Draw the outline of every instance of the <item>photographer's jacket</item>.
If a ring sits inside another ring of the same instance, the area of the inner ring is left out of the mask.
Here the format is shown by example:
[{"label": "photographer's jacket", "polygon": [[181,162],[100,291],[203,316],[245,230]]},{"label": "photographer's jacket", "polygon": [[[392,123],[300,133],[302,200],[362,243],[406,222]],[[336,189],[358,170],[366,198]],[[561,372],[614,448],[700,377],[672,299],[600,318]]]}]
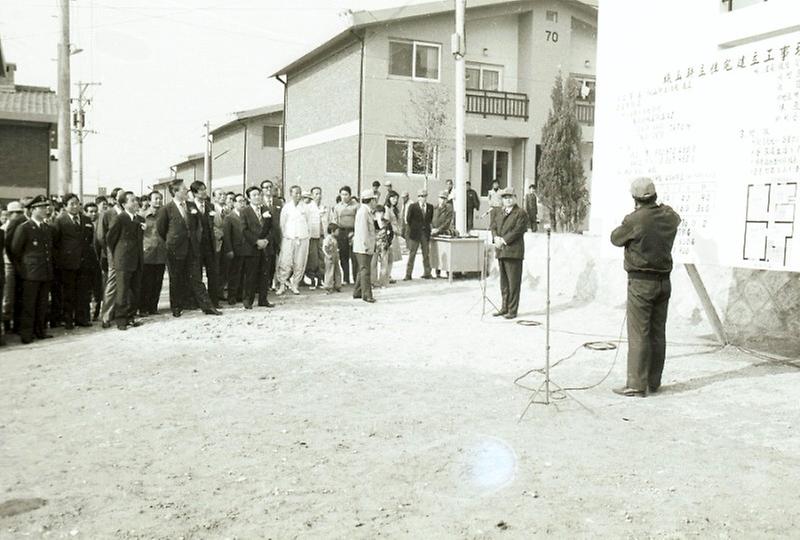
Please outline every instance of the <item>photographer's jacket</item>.
[{"label": "photographer's jacket", "polygon": [[671,207],[661,204],[651,203],[641,206],[623,219],[623,223],[611,233],[611,242],[617,247],[625,246],[624,265],[625,270],[634,277],[641,277],[667,275],[671,272],[673,265],[671,253],[678,226],[682,219]]},{"label": "photographer's jacket", "polygon": [[510,212],[507,213],[505,208],[498,209],[495,213],[491,228],[493,235],[502,237],[507,245],[497,249],[497,258],[520,259],[524,259],[524,235],[528,227],[528,218],[526,212],[515,204],[511,208]]}]

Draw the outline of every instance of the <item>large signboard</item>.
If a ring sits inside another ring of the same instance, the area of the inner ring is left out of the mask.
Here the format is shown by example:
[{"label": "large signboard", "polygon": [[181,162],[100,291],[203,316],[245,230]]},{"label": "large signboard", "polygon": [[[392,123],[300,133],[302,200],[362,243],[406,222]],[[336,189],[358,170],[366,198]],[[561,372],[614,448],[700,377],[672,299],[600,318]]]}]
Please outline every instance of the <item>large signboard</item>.
[{"label": "large signboard", "polygon": [[800,271],[800,113],[800,33],[793,33],[699,56],[683,55],[644,78],[629,77],[625,85],[611,85],[606,96],[601,72],[600,76],[599,111],[592,209],[596,225],[605,236],[631,208],[631,202],[620,195],[634,177],[647,176],[654,178],[661,200],[672,206],[683,218],[674,250],[675,261],[739,267]]}]

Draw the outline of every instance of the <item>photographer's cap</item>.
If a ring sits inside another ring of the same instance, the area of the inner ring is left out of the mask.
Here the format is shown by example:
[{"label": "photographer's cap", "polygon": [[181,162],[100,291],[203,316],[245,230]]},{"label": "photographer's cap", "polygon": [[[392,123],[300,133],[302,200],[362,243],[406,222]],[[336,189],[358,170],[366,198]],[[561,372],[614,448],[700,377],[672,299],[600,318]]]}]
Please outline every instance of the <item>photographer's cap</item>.
[{"label": "photographer's cap", "polygon": [[630,190],[631,194],[634,199],[645,199],[656,195],[656,190],[653,181],[647,177],[641,177],[636,179],[632,182]]}]

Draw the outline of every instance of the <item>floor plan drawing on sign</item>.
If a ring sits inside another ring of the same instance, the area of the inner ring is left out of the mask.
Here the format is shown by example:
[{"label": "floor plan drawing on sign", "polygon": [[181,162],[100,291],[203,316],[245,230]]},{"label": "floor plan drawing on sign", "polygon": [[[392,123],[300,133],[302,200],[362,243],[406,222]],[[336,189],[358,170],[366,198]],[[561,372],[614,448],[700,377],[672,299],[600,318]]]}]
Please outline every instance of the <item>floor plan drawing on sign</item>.
[{"label": "floor plan drawing on sign", "polygon": [[743,260],[767,263],[771,267],[785,267],[791,258],[791,240],[794,236],[794,230],[796,213],[797,183],[766,183],[764,184],[750,184],[747,188],[747,205],[743,251]]}]

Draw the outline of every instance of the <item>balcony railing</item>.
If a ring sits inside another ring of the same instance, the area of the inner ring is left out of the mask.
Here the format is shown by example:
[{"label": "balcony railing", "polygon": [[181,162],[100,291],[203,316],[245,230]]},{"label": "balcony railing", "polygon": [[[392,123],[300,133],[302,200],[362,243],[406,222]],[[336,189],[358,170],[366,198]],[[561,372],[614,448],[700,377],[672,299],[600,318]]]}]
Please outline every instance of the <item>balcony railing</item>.
[{"label": "balcony railing", "polygon": [[592,102],[585,102],[578,101],[576,104],[576,116],[579,123],[584,124],[589,126],[593,126],[594,124],[595,104]]},{"label": "balcony railing", "polygon": [[500,116],[504,118],[517,118],[528,119],[528,112],[529,100],[527,95],[522,93],[518,93],[484,90],[470,89],[466,91],[466,112],[470,113],[483,115],[484,118],[488,116]]}]

